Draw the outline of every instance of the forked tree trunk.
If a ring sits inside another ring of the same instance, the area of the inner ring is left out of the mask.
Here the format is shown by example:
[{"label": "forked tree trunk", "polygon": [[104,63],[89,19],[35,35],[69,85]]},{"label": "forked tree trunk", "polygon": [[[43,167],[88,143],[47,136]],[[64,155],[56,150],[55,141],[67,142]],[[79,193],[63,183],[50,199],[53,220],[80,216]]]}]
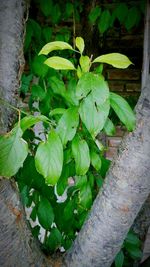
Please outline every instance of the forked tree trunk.
[{"label": "forked tree trunk", "polygon": [[[26,223],[23,209],[14,183],[2,178],[0,182],[0,266],[7,267],[56,266],[79,267],[110,267],[111,264],[116,254],[119,250],[126,235],[137,214],[148,195],[150,191],[150,119],[150,80],[147,80],[147,85],[142,92],[137,109],[137,125],[136,130],[125,138],[116,161],[112,166],[106,179],[103,189],[99,194],[95,201],[91,212],[87,221],[78,236],[71,250],[67,253],[63,264],[56,260],[55,265],[46,259],[39,249],[39,246],[34,241],[31,236]],[[9,102],[14,102],[15,97],[19,84],[19,58],[22,59],[22,49],[23,31],[24,25],[23,21],[25,8],[25,0],[0,0],[0,97]],[[9,124],[12,120],[12,112],[5,107],[1,107],[2,112],[0,123],[2,133],[8,129]]]}]

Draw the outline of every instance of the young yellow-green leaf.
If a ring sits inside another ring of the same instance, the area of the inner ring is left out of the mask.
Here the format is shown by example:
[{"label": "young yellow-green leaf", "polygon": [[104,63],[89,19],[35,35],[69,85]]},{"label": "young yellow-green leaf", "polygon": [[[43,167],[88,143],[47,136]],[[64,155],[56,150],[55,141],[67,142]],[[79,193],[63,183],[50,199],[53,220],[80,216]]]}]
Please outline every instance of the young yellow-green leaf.
[{"label": "young yellow-green leaf", "polygon": [[48,121],[49,120],[46,116],[42,115],[37,116],[29,115],[27,116],[22,119],[21,118],[20,125],[20,126],[23,132],[34,125],[35,124],[41,121],[44,122]]},{"label": "young yellow-green leaf", "polygon": [[73,50],[73,47],[67,43],[62,41],[56,41],[48,43],[40,50],[39,55],[43,54],[46,55],[48,54],[52,51],[57,50],[61,50],[68,49]]},{"label": "young yellow-green leaf", "polygon": [[68,109],[67,109],[62,116],[59,121],[56,130],[61,139],[64,146],[66,145],[68,141],[71,141],[74,137],[76,133],[76,129],[77,129],[79,123],[79,119],[78,108],[76,107],[72,107]]},{"label": "young yellow-green leaf", "polygon": [[92,63],[106,63],[112,65],[114,67],[118,68],[122,68],[122,69],[126,68],[130,65],[133,64],[129,59],[128,57],[122,54],[118,53],[111,53],[104,55],[100,56],[95,59],[94,60]]},{"label": "young yellow-green leaf", "polygon": [[90,153],[91,163],[94,168],[98,171],[101,169],[101,160],[100,155],[98,155],[93,149]]},{"label": "young yellow-green leaf", "polygon": [[123,122],[128,130],[129,131],[130,131],[134,130],[136,122],[135,114],[134,113],[129,105],[125,99],[124,99],[120,96],[114,93],[110,93],[110,103],[115,112],[121,121],[122,122]]},{"label": "young yellow-green leaf", "polygon": [[21,138],[23,133],[21,129],[17,126],[10,132],[5,135],[0,137],[0,175],[6,177],[10,177],[16,174],[19,169],[19,168],[23,166],[23,163],[28,154],[28,146],[24,139]]},{"label": "young yellow-green leaf", "polygon": [[84,39],[81,37],[76,37],[75,42],[76,46],[79,50],[81,54],[83,53],[85,45],[84,43]]},{"label": "young yellow-green leaf", "polygon": [[49,133],[49,134],[46,142],[41,142],[37,149],[37,151],[35,157],[35,162],[36,168],[39,173],[43,175],[46,180],[46,183],[50,185],[55,185],[57,182],[60,176],[62,171],[63,161],[63,147],[59,137],[57,133],[53,130]]},{"label": "young yellow-green leaf", "polygon": [[64,58],[56,56],[55,56],[48,58],[44,63],[50,67],[55,69],[58,70],[75,70],[75,66],[72,63],[72,62]]},{"label": "young yellow-green leaf", "polygon": [[77,175],[85,175],[89,168],[90,164],[90,158],[89,149],[88,145],[85,140],[79,140],[79,138],[77,137],[73,140],[72,145],[72,150],[73,156],[75,160],[75,166]]},{"label": "young yellow-green leaf", "polygon": [[81,56],[79,60],[81,68],[84,73],[89,71],[91,62],[89,57],[87,56]]},{"label": "young yellow-green leaf", "polygon": [[113,136],[115,134],[116,130],[114,125],[112,121],[108,118],[107,119],[105,123],[104,128],[105,133],[109,136]]},{"label": "young yellow-green leaf", "polygon": [[50,203],[45,197],[41,197],[38,208],[37,213],[39,222],[42,226],[43,227],[47,230],[49,230],[51,227],[52,222],[53,224],[54,218],[54,213],[52,207]]}]

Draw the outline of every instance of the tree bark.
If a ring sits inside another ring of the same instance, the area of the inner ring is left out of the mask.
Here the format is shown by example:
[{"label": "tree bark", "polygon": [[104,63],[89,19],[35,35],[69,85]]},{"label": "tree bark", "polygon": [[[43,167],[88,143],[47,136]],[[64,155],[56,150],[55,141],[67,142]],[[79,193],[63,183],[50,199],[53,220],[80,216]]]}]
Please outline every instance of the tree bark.
[{"label": "tree bark", "polygon": [[[0,3],[0,105],[0,132],[5,134],[13,120],[14,114],[14,110],[5,106],[5,102],[16,106],[17,102],[17,93],[19,86],[20,78],[23,68],[23,40],[25,21],[24,16],[27,11],[27,1],[23,0],[1,0]],[[45,266],[54,266],[42,253],[39,247],[39,244],[36,244],[32,237],[26,222],[24,210],[20,201],[20,200],[15,183],[4,178],[0,177],[0,266],[5,267],[14,267]],[[58,267],[58,261],[57,262]]]}]

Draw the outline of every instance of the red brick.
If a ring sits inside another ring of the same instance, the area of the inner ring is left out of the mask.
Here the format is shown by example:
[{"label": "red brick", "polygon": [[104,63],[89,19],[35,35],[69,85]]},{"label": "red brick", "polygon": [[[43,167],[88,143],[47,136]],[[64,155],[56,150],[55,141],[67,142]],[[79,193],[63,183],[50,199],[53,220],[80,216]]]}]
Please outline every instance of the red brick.
[{"label": "red brick", "polygon": [[122,138],[120,137],[109,137],[108,140],[108,146],[111,147],[118,147],[120,144],[122,140]]},{"label": "red brick", "polygon": [[107,151],[106,150],[106,154],[105,154],[107,159],[112,160],[115,155],[117,154],[117,150],[119,150],[115,147],[109,147]]},{"label": "red brick", "polygon": [[117,126],[116,128],[116,132],[115,136],[122,137],[123,137],[124,133],[125,135],[126,129],[120,126]]},{"label": "red brick", "polygon": [[120,69],[109,69],[108,71],[107,69],[108,80],[125,80],[123,81],[130,80],[128,81],[133,80],[140,80],[140,70],[130,69],[127,70],[123,69],[124,70]]},{"label": "red brick", "polygon": [[116,91],[123,91],[124,89],[124,83],[120,82],[115,82],[117,81],[113,82],[115,81],[110,81],[108,82],[110,90],[115,92]]},{"label": "red brick", "polygon": [[139,92],[141,89],[141,83],[127,83],[126,86],[126,90],[131,92],[132,91]]}]

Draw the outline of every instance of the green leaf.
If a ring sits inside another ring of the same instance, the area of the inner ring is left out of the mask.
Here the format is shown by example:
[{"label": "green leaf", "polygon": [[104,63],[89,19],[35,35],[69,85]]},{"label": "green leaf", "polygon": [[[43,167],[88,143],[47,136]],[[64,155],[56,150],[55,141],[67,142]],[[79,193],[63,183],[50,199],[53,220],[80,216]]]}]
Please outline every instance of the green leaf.
[{"label": "green leaf", "polygon": [[[57,187],[57,191],[58,195],[62,195],[63,194],[65,190],[68,185],[68,181],[69,177],[71,177],[75,175],[75,169],[74,162],[72,161],[67,164],[64,164],[63,167],[62,173],[60,179],[58,180]],[[70,152],[71,154],[71,151]]]},{"label": "green leaf", "polygon": [[40,8],[44,15],[47,17],[50,15],[53,9],[53,4],[52,0],[40,0]]},{"label": "green leaf", "polygon": [[98,26],[100,33],[101,33],[103,34],[107,29],[108,31],[109,26],[110,28],[111,15],[109,11],[110,10],[104,10],[101,15],[100,18],[98,25]]},{"label": "green leaf", "polygon": [[105,123],[104,128],[105,133],[109,136],[111,136],[115,135],[116,129],[112,121],[108,118],[107,119]]},{"label": "green leaf", "polygon": [[41,38],[41,28],[39,24],[37,23],[38,22],[32,19],[29,19],[29,21],[33,30],[33,36],[38,40],[42,39]]},{"label": "green leaf", "polygon": [[55,4],[52,9],[51,14],[51,19],[53,23],[53,24],[57,24],[60,20],[61,18],[61,14],[60,5],[59,4]]},{"label": "green leaf", "polygon": [[59,114],[65,114],[63,113],[67,110],[64,108],[57,108],[53,109],[50,113],[50,116],[53,116]]},{"label": "green leaf", "polygon": [[127,30],[129,30],[137,24],[138,21],[139,23],[140,13],[137,7],[135,6],[134,6],[129,9],[127,18],[125,22],[125,26]]},{"label": "green leaf", "polygon": [[117,255],[115,258],[115,267],[123,267],[124,259],[124,255],[122,249]]},{"label": "green leaf", "polygon": [[46,95],[46,93],[44,89],[39,85],[33,84],[31,90],[32,96],[35,100],[39,100],[42,101]]},{"label": "green leaf", "polygon": [[99,6],[95,6],[97,7],[92,8],[90,12],[88,17],[91,24],[94,24],[99,16],[100,16],[101,12],[101,8]]},{"label": "green leaf", "polygon": [[32,38],[33,34],[33,30],[32,26],[30,22],[30,20],[28,20],[26,24],[26,32],[24,44],[24,50],[26,53],[31,43]]},{"label": "green leaf", "polygon": [[47,74],[48,70],[48,65],[47,67],[44,63],[46,59],[46,57],[42,55],[38,56],[35,56],[31,64],[31,67],[34,74],[40,77],[44,78]]},{"label": "green leaf", "polygon": [[52,34],[52,28],[48,27],[44,27],[42,30],[42,34],[46,43],[47,43],[51,40]]},{"label": "green leaf", "polygon": [[92,167],[93,166],[98,172],[101,168],[101,160],[100,155],[93,150],[91,150],[90,155]]},{"label": "green leaf", "polygon": [[83,187],[87,184],[87,176],[85,175],[81,175],[83,176],[75,176],[75,186],[77,189],[81,189]]},{"label": "green leaf", "polygon": [[[81,102],[79,110],[80,116],[82,121],[85,125],[87,129],[90,133],[93,138],[97,137],[96,136],[103,128],[109,113],[110,106],[108,98],[103,104],[99,105],[98,106],[93,97],[92,93],[91,93]],[[101,99],[97,99],[97,101],[101,101]],[[89,111],[90,109],[90,113]]]},{"label": "green leaf", "polygon": [[71,80],[70,78],[67,85],[67,89],[64,96],[67,101],[67,103],[69,103],[74,106],[78,106],[79,104],[79,102],[76,96],[76,89],[77,83],[75,78],[71,78]]},{"label": "green leaf", "polygon": [[76,133],[77,128],[79,123],[79,119],[78,108],[76,107],[72,107],[68,109],[67,109],[62,116],[59,121],[56,130],[61,139],[62,142],[64,146],[66,145],[68,141],[71,141],[74,137]]},{"label": "green leaf", "polygon": [[103,55],[96,58],[92,63],[106,63],[112,65],[114,67],[118,68],[122,68],[122,69],[126,68],[130,65],[133,64],[128,58],[128,57],[122,54],[118,53],[111,53],[109,54]]},{"label": "green leaf", "polygon": [[[78,99],[81,99],[85,97],[93,90],[97,90],[97,92],[100,92],[100,95],[102,90],[103,94],[108,94],[108,90],[106,88],[106,84],[104,84],[104,80],[102,76],[99,76],[92,73],[86,73],[82,75],[78,82],[76,89],[76,95]],[[103,88],[104,85],[104,90]],[[108,89],[108,86],[107,87]]]},{"label": "green leaf", "polygon": [[65,6],[65,19],[67,19],[71,16],[72,16],[74,9],[74,7],[72,3],[66,3]]},{"label": "green leaf", "polygon": [[46,183],[50,185],[55,185],[57,182],[60,176],[62,171],[63,161],[63,148],[62,144],[58,135],[55,131],[52,130],[49,134],[46,142],[41,142],[37,149],[37,151],[35,157],[35,162],[36,168],[39,173],[43,175],[46,180]]},{"label": "green leaf", "polygon": [[88,182],[85,186],[84,184],[84,188],[83,186],[79,193],[79,202],[82,207],[86,209],[89,209],[91,207],[92,203],[92,194],[91,189],[89,184]]},{"label": "green leaf", "polygon": [[89,149],[88,145],[85,140],[79,140],[79,138],[77,137],[73,140],[72,145],[72,150],[73,156],[75,160],[75,164],[76,170],[77,175],[85,175],[89,168],[90,164],[90,158]]},{"label": "green leaf", "polygon": [[56,41],[48,43],[40,50],[39,55],[43,54],[44,55],[48,55],[51,51],[58,50],[62,50],[66,49],[73,50],[73,47],[69,44],[65,42],[61,41]]},{"label": "green leaf", "polygon": [[23,74],[21,78],[21,83],[20,92],[23,92],[21,93],[26,94],[28,92],[30,84],[32,80],[33,76],[32,74],[28,75]]},{"label": "green leaf", "polygon": [[62,236],[60,232],[57,228],[53,228],[53,230],[52,228],[49,236],[46,241],[46,247],[48,247],[51,253],[58,249],[61,244]]},{"label": "green leaf", "polygon": [[120,22],[121,23],[123,23],[125,20],[128,14],[128,5],[127,7],[126,3],[120,3],[116,8],[115,12],[116,16]]},{"label": "green leaf", "polygon": [[85,45],[84,43],[84,39],[81,37],[76,37],[75,42],[76,46],[79,50],[81,54],[83,53]]},{"label": "green leaf", "polygon": [[136,123],[136,120],[135,115],[131,108],[125,99],[124,99],[120,96],[114,93],[110,93],[110,103],[115,112],[121,121],[125,125],[128,130],[129,131],[133,131],[135,127]]},{"label": "green leaf", "polygon": [[125,242],[138,246],[140,246],[141,242],[137,236],[137,235],[131,232],[130,231],[127,235],[127,238],[126,236]]},{"label": "green leaf", "polygon": [[50,67],[55,69],[58,70],[75,70],[75,68],[71,61],[68,60],[64,58],[56,56],[55,56],[48,58],[44,63]]},{"label": "green leaf", "polygon": [[22,119],[21,118],[20,125],[20,126],[23,132],[27,130],[27,129],[31,127],[35,124],[41,121],[44,122],[48,121],[49,120],[46,116],[42,115],[37,116],[29,115],[27,116]]},{"label": "green leaf", "polygon": [[23,163],[28,154],[28,146],[24,139],[22,139],[22,135],[23,133],[20,127],[15,127],[12,131],[3,136],[0,136],[0,175],[6,177],[10,177],[16,174],[20,167],[21,168],[23,165]]},{"label": "green leaf", "polygon": [[83,72],[88,72],[90,68],[91,62],[89,57],[87,56],[81,56],[79,60],[81,68]]},{"label": "green leaf", "polygon": [[71,221],[74,214],[75,206],[74,199],[70,199],[67,203],[64,209],[64,211],[63,216],[65,221]]},{"label": "green leaf", "polygon": [[43,228],[44,227],[47,231],[48,230],[50,229],[52,224],[54,220],[54,213],[51,205],[49,201],[45,198],[41,196],[41,197],[37,211],[37,214],[39,222]]},{"label": "green leaf", "polygon": [[133,259],[140,259],[142,256],[142,252],[139,247],[138,247],[135,245],[129,243],[125,243],[125,247],[128,252]]},{"label": "green leaf", "polygon": [[52,89],[54,93],[54,94],[58,94],[62,96],[65,96],[66,92],[66,90],[64,82],[55,76],[54,76],[52,77],[51,77],[49,81],[50,81],[50,86]]},{"label": "green leaf", "polygon": [[104,79],[102,75],[101,76],[95,75],[95,79],[93,81],[93,89],[91,93],[93,100],[96,104],[97,105],[97,109],[101,108],[101,105],[105,104],[105,102],[109,100],[109,89],[108,84]]}]

